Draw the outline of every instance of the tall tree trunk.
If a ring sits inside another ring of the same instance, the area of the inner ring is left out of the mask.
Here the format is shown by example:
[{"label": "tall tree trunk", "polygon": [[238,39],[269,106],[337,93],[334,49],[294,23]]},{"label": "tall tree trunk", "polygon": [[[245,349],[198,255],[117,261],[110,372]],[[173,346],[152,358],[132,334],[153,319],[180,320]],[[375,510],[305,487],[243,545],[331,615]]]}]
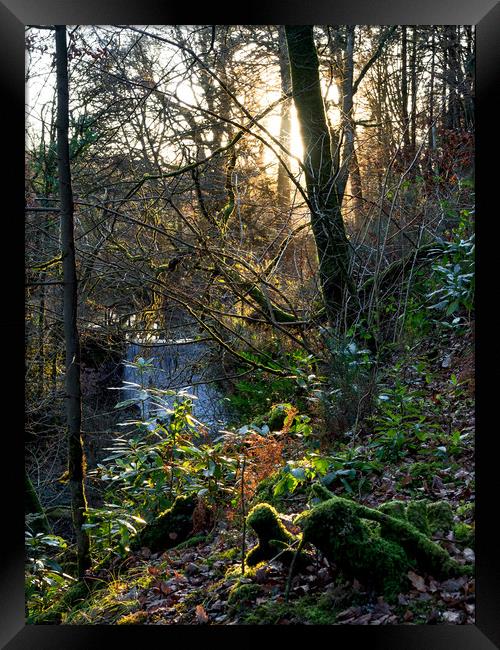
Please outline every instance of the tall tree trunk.
[{"label": "tall tree trunk", "polygon": [[402,67],[401,90],[402,106],[403,128],[403,139],[405,155],[405,159],[408,154],[410,147],[409,121],[408,110],[408,86],[407,63],[407,30],[406,26],[402,26]]},{"label": "tall tree trunk", "polygon": [[[435,56],[436,52],[435,41],[435,26],[431,26],[432,38],[431,44],[432,52],[430,78],[429,105],[428,137],[429,139],[429,159],[431,162],[436,146],[435,134],[434,115],[435,69]],[[431,164],[429,164],[429,168],[431,168]]]},{"label": "tall tree trunk", "polygon": [[417,128],[416,125],[417,103],[416,105],[417,97],[417,32],[416,27],[413,27],[412,34],[412,45],[410,65],[411,67],[411,116],[410,120],[411,130],[410,137],[411,135],[411,156],[414,157],[416,152],[416,132]]},{"label": "tall tree trunk", "polygon": [[69,117],[69,101],[66,32],[66,25],[56,25],[57,118],[57,145],[62,255],[64,288],[63,301],[63,315],[66,355],[65,386],[68,435],[68,464],[72,506],[73,521],[76,535],[78,573],[81,578],[90,564],[89,539],[87,531],[82,529],[87,508],[84,483],[84,470],[85,462],[81,429],[80,345],[77,324],[77,293],[78,289],[75,258],[73,203],[68,139]]},{"label": "tall tree trunk", "polygon": [[353,110],[354,104],[354,48],[355,26],[346,26],[346,44],[343,56],[343,71],[341,85],[342,99],[342,113],[344,141],[342,156],[342,167],[337,184],[339,192],[339,200],[342,204],[345,187],[349,178],[353,202],[353,208],[356,227],[360,229],[363,224],[363,199],[361,178],[358,160],[355,147],[356,134]]},{"label": "tall tree trunk", "polygon": [[362,183],[360,169],[355,147],[352,152],[352,156],[349,164],[350,182],[353,204],[354,217],[356,229],[359,231],[365,226],[365,218]]},{"label": "tall tree trunk", "polygon": [[[289,60],[284,26],[279,26],[279,58],[281,82],[281,89],[283,94],[287,95],[291,93],[291,84]],[[290,180],[288,174],[283,165],[279,164],[278,172],[277,185],[278,200],[282,211],[288,211],[290,204]],[[290,144],[291,116],[290,114],[291,104],[291,99],[285,99],[281,105],[280,142],[288,151]],[[288,156],[282,154],[284,161],[288,165]]]},{"label": "tall tree trunk", "polygon": [[306,187],[311,214],[311,223],[318,255],[320,282],[323,300],[330,324],[333,326],[343,303],[344,291],[352,286],[348,273],[349,259],[349,243],[347,239],[335,180],[336,172],[332,160],[330,135],[327,125],[324,105],[320,87],[318,58],[314,42],[312,26],[285,26],[290,63],[293,97],[297,111],[304,148],[304,160]]}]

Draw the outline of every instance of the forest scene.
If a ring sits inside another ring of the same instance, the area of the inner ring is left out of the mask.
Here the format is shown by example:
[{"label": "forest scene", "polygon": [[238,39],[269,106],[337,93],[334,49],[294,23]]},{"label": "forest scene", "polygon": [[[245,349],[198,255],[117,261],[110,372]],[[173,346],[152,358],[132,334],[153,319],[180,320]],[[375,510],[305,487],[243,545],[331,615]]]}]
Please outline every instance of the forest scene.
[{"label": "forest scene", "polygon": [[475,30],[471,25],[42,25],[26,27],[25,263],[25,599],[28,625],[469,625],[475,623],[475,375],[474,340],[475,216],[474,161]]}]

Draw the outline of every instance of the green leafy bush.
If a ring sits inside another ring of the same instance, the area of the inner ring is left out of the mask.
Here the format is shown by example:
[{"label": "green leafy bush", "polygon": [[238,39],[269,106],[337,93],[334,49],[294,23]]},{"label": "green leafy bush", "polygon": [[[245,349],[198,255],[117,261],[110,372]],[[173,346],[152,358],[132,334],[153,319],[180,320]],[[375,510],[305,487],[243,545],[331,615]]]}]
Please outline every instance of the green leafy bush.
[{"label": "green leafy bush", "polygon": [[[437,320],[441,321],[445,326],[452,327],[457,326],[461,320],[460,314],[465,312],[469,316],[474,307],[474,298],[475,280],[474,266],[475,238],[474,234],[464,239],[463,232],[457,231],[451,241],[440,240],[445,252],[439,262],[433,265],[431,281],[435,288],[427,294],[428,309],[434,310],[441,316]],[[451,323],[448,319],[453,316]]]},{"label": "green leafy bush", "polygon": [[[199,444],[206,435],[205,426],[192,416],[192,401],[195,397],[186,393],[145,387],[145,377],[151,361],[140,358],[133,364],[141,373],[141,384],[125,384],[122,388],[135,392],[137,396],[118,403],[115,408],[126,408],[139,404],[142,418],[123,421],[121,425],[129,431],[116,438],[114,444],[106,449],[111,453],[89,475],[108,485],[104,492],[104,506],[90,509],[85,527],[90,531],[93,551],[100,557],[115,553],[122,556],[128,552],[131,539],[148,523],[172,505],[178,495],[195,493],[213,503],[231,491],[236,472],[237,459],[225,455],[221,443]],[[144,417],[147,411],[151,413],[151,417]]]},{"label": "green leafy bush", "polygon": [[75,578],[66,573],[58,562],[59,557],[67,547],[67,543],[62,537],[40,533],[36,534],[26,531],[25,536],[26,561],[25,572],[25,592],[28,620],[33,619],[51,605],[53,601],[58,599],[71,583],[75,582]]},{"label": "green leafy bush", "polygon": [[376,450],[376,454],[379,459],[385,461],[396,461],[405,456],[411,451],[419,451],[430,437],[438,435],[439,426],[429,421],[425,409],[425,391],[412,391],[398,378],[394,386],[386,389],[378,398],[378,407],[377,412],[372,418],[376,435],[372,445]]},{"label": "green leafy bush", "polygon": [[373,382],[372,368],[373,364],[370,351],[361,347],[352,339],[339,339],[325,328],[323,332],[329,356],[326,381],[312,392],[312,399],[320,402],[323,409],[327,426],[334,435],[345,433],[355,425],[356,421],[371,409]]}]

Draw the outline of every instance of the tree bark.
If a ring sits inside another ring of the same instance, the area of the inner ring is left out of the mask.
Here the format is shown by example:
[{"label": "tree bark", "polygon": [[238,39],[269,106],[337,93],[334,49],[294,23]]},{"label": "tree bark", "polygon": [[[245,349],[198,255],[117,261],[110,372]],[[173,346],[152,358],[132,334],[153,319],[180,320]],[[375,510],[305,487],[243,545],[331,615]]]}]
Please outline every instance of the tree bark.
[{"label": "tree bark", "polygon": [[[284,26],[279,26],[279,58],[281,82],[281,89],[283,94],[287,95],[291,93],[291,84],[289,60]],[[290,181],[287,170],[279,163],[277,185],[278,200],[282,210],[287,211],[290,206]],[[280,142],[288,151],[290,144],[291,116],[290,114],[291,104],[291,99],[285,99],[281,105]],[[288,167],[288,156],[282,154],[284,161]]]},{"label": "tree bark", "polygon": [[408,156],[410,148],[410,125],[408,113],[408,85],[407,62],[407,30],[406,26],[402,26],[402,66],[401,89],[402,106],[403,128],[403,138],[405,157]]},{"label": "tree bark", "polygon": [[69,115],[69,100],[66,31],[66,25],[56,25],[57,122],[57,146],[63,274],[64,287],[63,300],[63,317],[66,354],[65,389],[68,436],[68,465],[73,517],[77,546],[78,573],[81,578],[90,565],[89,539],[87,531],[82,529],[87,508],[84,483],[84,473],[85,461],[81,431],[80,345],[77,324],[77,297],[78,287],[76,271],[74,233],[74,211],[68,141]]},{"label": "tree bark", "polygon": [[410,63],[411,65],[411,116],[410,120],[411,130],[411,156],[414,157],[416,152],[416,133],[417,127],[416,123],[417,121],[416,117],[417,113],[417,76],[417,34],[416,27],[413,27],[412,34],[412,46]]},{"label": "tree bark", "polygon": [[335,180],[337,171],[334,167],[332,159],[330,134],[327,125],[319,77],[319,64],[313,37],[313,26],[286,26],[285,30],[289,54],[293,97],[297,112],[304,149],[304,163],[307,192],[311,214],[311,224],[318,254],[320,283],[323,300],[330,324],[334,325],[337,316],[342,306],[345,291],[353,289],[348,272],[350,253]]}]

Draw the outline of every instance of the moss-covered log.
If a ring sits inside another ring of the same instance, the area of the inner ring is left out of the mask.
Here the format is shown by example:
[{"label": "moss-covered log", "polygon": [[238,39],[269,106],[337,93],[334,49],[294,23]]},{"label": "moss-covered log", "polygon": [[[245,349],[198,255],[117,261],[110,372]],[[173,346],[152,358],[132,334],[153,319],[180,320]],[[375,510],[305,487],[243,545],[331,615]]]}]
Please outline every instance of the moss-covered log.
[{"label": "moss-covered log", "polygon": [[[333,539],[336,533],[343,534],[342,514],[348,513],[352,522],[351,514],[356,518],[377,522],[381,526],[380,537],[385,540],[396,544],[404,550],[411,564],[415,563],[422,570],[438,578],[461,574],[468,571],[453,560],[445,550],[431,540],[405,519],[389,515],[379,509],[370,508],[341,497],[333,496],[308,512],[304,513],[300,519],[305,540],[317,546],[336,563],[335,554],[339,545]],[[324,488],[320,494],[325,497]],[[372,552],[368,556],[373,561]],[[350,542],[346,537],[345,542]]]},{"label": "moss-covered log", "polygon": [[402,589],[407,572],[412,563],[401,546],[394,542],[375,535],[358,514],[352,503],[345,499],[334,497],[316,506],[299,520],[303,531],[303,541],[314,545],[349,578],[356,578],[369,587],[381,591],[388,597],[394,597]]}]

